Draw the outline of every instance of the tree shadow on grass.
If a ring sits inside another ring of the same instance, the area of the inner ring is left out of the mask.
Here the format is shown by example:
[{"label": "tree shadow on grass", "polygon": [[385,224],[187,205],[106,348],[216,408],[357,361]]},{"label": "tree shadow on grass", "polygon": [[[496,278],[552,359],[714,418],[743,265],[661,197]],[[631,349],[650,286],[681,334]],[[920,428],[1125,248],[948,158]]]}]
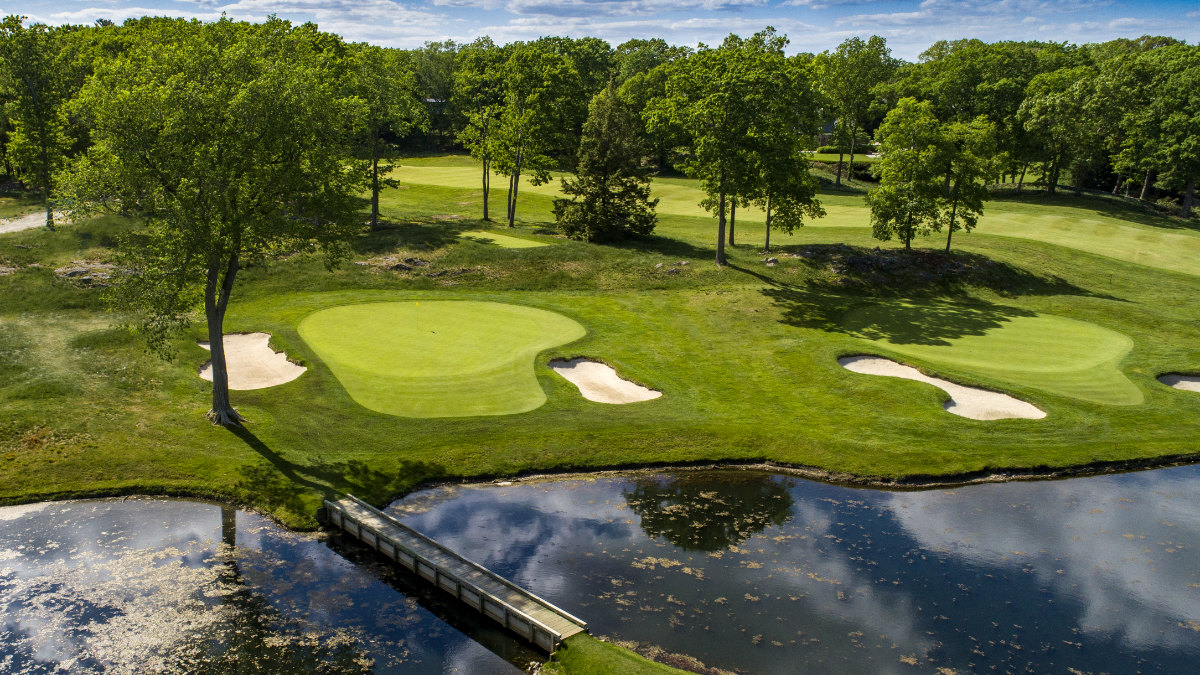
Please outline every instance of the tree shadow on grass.
[{"label": "tree shadow on grass", "polygon": [[[974,253],[960,252],[950,255],[938,252],[869,249],[841,244],[801,246],[790,250],[787,263],[807,266],[811,278],[801,284],[788,284],[749,269],[733,267],[768,284],[761,292],[782,310],[781,322],[793,326],[841,333],[870,340],[885,340],[898,344],[945,345],[956,338],[984,334],[1019,317],[1034,317],[1036,312],[970,297],[970,289],[986,289],[1005,297],[1064,295],[1123,300],[1114,296],[1095,293],[1055,276],[1042,275]],[[875,301],[879,308],[866,308],[848,317],[852,310]],[[962,301],[945,299],[949,297],[962,296]]]},{"label": "tree shadow on grass", "polygon": [[397,493],[402,487],[438,478],[446,473],[441,465],[419,461],[397,460],[394,467],[375,467],[361,460],[318,461],[308,464],[300,464],[285,459],[245,427],[234,427],[229,430],[271,465],[249,464],[240,468],[241,477],[236,486],[273,509],[281,509],[304,515],[306,506],[300,494],[306,490],[320,494],[324,499],[336,498],[339,494],[353,494],[369,501],[379,501]]},{"label": "tree shadow on grass", "polygon": [[431,218],[414,219],[401,222],[381,218],[378,228],[366,232],[354,242],[355,251],[362,254],[371,254],[392,251],[396,249],[427,249],[431,250],[445,247],[458,241],[461,232],[479,228],[479,222],[462,220],[444,221]]},{"label": "tree shadow on grass", "polygon": [[1186,219],[1161,212],[1152,205],[1138,200],[1119,197],[1090,190],[1082,195],[1074,195],[1068,187],[1062,192],[1050,195],[1043,190],[1026,190],[1019,193],[1008,190],[994,190],[991,195],[992,201],[1071,207],[1089,211],[1098,216],[1111,217],[1157,228],[1173,230],[1182,229],[1200,231],[1200,219]]}]

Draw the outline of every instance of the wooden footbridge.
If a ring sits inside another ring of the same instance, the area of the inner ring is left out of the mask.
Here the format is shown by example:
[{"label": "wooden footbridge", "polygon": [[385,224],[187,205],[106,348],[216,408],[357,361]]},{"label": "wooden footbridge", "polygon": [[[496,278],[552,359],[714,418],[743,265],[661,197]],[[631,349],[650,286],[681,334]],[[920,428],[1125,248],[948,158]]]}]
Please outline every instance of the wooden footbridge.
[{"label": "wooden footbridge", "polygon": [[392,517],[351,495],[336,501],[324,500],[329,524],[350,534],[388,558],[411,571],[535,645],[549,652],[554,651],[562,640],[586,630],[586,623],[478,564],[469,560]]}]

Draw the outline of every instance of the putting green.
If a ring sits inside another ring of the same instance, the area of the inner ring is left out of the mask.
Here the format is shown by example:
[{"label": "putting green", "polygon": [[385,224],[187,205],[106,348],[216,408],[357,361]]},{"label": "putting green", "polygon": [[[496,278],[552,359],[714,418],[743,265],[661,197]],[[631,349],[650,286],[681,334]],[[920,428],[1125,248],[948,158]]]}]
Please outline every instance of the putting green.
[{"label": "putting green", "polygon": [[345,305],[315,312],[301,321],[298,332],[327,365],[352,398],[362,406],[378,412],[407,417],[449,417],[514,414],[535,409],[547,400],[533,370],[533,359],[540,351],[582,338],[587,331],[575,321],[553,312],[517,305],[471,301],[412,301]]},{"label": "putting green", "polygon": [[1028,386],[1090,402],[1117,405],[1142,403],[1143,394],[1117,367],[1134,344],[1129,337],[1087,322],[995,305],[972,305],[938,302],[921,304],[899,303],[858,307],[845,314],[841,324],[851,334],[895,352],[1007,382]]},{"label": "putting green", "polygon": [[479,230],[460,233],[460,238],[467,239],[481,243],[493,245],[503,248],[514,249],[518,249],[540,247],[550,245],[544,242],[533,241],[496,233]]}]

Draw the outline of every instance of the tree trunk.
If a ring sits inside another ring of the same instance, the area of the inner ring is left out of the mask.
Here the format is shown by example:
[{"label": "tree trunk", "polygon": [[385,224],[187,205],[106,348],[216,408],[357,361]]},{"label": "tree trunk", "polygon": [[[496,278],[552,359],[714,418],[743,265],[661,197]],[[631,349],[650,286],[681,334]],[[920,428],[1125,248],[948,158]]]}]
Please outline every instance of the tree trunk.
[{"label": "tree trunk", "polygon": [[490,163],[486,158],[483,161],[482,185],[483,199],[483,221],[489,221],[489,205],[490,177],[489,173],[490,167]]},{"label": "tree trunk", "polygon": [[771,215],[771,198],[768,196],[765,209],[766,213],[766,222],[765,239],[764,252],[769,254],[770,250]]},{"label": "tree trunk", "polygon": [[1047,194],[1055,195],[1058,181],[1058,163],[1057,159],[1043,165],[1044,176],[1047,178],[1046,189]]},{"label": "tree trunk", "polygon": [[1196,179],[1194,175],[1188,181],[1182,205],[1182,209],[1181,214],[1183,218],[1190,218],[1194,200],[1194,196],[1196,184]]},{"label": "tree trunk", "polygon": [[950,215],[946,245],[945,252],[950,253],[952,235],[955,228],[954,224],[955,220],[957,205],[957,199],[956,197],[952,204],[952,210]]},{"label": "tree trunk", "polygon": [[730,212],[728,227],[728,243],[731,247],[735,245],[735,232],[736,210],[737,202],[736,197],[731,199]]},{"label": "tree trunk", "polygon": [[842,170],[844,153],[839,149],[839,157],[836,176],[835,182],[835,186],[841,186]]},{"label": "tree trunk", "polygon": [[1122,177],[1119,173],[1116,178],[1116,181],[1112,190],[1112,195],[1117,195],[1120,187],[1122,183]]},{"label": "tree trunk", "polygon": [[725,226],[726,222],[725,217],[725,205],[726,197],[724,191],[719,192],[718,207],[718,230],[716,256],[716,262],[718,266],[722,266],[726,264],[726,260],[724,248],[724,244]]},{"label": "tree trunk", "polygon": [[227,367],[223,343],[223,322],[238,266],[238,255],[235,251],[230,258],[222,276],[219,262],[213,262],[209,265],[205,290],[205,310],[211,355],[213,383],[212,398],[212,408],[208,414],[209,419],[220,426],[238,426],[246,420],[232,407],[229,397],[229,387]]},{"label": "tree trunk", "polygon": [[372,231],[378,229],[379,202],[379,194],[380,190],[379,177],[378,137],[376,134],[372,141],[371,174],[371,188],[372,192],[371,203],[371,216],[370,227]]},{"label": "tree trunk", "polygon": [[1018,193],[1022,192],[1021,191],[1028,166],[1028,162],[1022,164],[1022,166],[1019,180],[1017,184],[1016,191]]},{"label": "tree trunk", "polygon": [[912,218],[911,213],[907,217],[903,237],[904,238],[905,250],[911,250],[911,240],[913,236],[912,227]]},{"label": "tree trunk", "polygon": [[508,227],[515,227],[515,211],[519,189],[519,180],[521,173],[523,161],[523,152],[518,152],[511,184],[511,202],[508,217]]},{"label": "tree trunk", "polygon": [[1151,170],[1147,168],[1145,175],[1143,184],[1139,199],[1144,201],[1147,197],[1147,194],[1150,188],[1151,178]]},{"label": "tree trunk", "polygon": [[849,162],[847,172],[847,181],[853,181],[853,169],[855,153],[855,143],[856,129],[853,129],[851,133],[850,145]]}]

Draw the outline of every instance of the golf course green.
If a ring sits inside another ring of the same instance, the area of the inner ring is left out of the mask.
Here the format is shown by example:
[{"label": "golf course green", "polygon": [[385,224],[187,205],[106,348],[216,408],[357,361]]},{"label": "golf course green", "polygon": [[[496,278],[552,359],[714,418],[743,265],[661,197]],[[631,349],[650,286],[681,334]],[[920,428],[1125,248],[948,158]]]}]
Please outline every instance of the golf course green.
[{"label": "golf course green", "polygon": [[1083,321],[1000,306],[943,302],[897,303],[864,305],[847,313],[841,322],[848,332],[892,352],[940,366],[1100,404],[1131,405],[1143,402],[1142,392],[1119,370],[1119,364],[1133,347],[1133,341],[1126,335]]},{"label": "golf course green", "polygon": [[557,313],[519,305],[470,301],[414,301],[346,305],[318,311],[305,318],[298,326],[299,335],[313,348],[354,400],[367,409],[396,416],[433,418],[515,414],[537,409],[547,399],[534,374],[533,357],[542,350],[577,340],[587,333],[579,323]]}]

